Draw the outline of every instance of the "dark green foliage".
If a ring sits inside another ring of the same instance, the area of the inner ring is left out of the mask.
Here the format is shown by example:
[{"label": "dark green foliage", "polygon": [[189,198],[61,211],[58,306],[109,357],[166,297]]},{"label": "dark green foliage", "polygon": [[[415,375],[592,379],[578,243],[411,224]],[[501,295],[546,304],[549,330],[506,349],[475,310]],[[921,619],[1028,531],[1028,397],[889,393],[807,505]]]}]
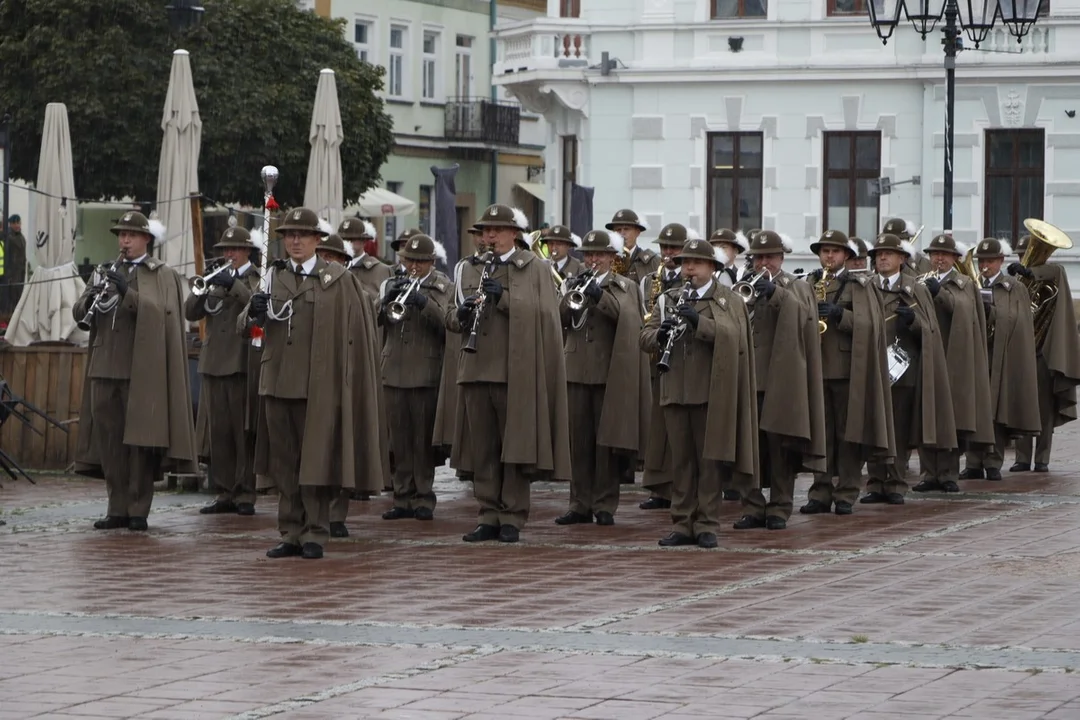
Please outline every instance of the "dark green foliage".
[{"label": "dark green foliage", "polygon": [[379,181],[379,169],[392,148],[392,122],[374,92],[382,88],[382,69],[362,63],[343,35],[343,20],[328,20],[298,9],[294,0],[206,0],[202,25],[178,35],[170,34],[164,0],[5,0],[0,8],[0,111],[12,114],[12,175],[32,182],[36,177],[44,110],[48,102],[66,103],[71,129],[76,191],[82,197],[154,199],[161,142],[161,120],[174,48],[190,50],[193,77],[204,130],[199,172],[201,192],[215,200],[260,205],[263,191],[259,171],[264,164],[275,164],[282,173],[275,194],[282,205],[301,205],[309,150],[308,137],[312,107],[320,69],[335,70],[345,138],[341,150],[346,201],[353,200]]}]

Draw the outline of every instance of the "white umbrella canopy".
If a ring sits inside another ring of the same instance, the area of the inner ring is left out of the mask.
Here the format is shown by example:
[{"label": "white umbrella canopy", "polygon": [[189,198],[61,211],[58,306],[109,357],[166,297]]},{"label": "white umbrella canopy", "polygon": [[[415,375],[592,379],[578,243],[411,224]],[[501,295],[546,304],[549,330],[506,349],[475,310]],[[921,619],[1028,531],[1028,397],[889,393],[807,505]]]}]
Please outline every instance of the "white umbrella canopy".
[{"label": "white umbrella canopy", "polygon": [[416,203],[409,199],[382,188],[371,188],[358,199],[357,203],[348,209],[349,215],[358,212],[362,215],[371,217],[380,216],[386,216],[409,215],[416,211]]},{"label": "white umbrella canopy", "polygon": [[162,119],[163,141],[159,166],[156,213],[162,224],[168,229],[164,239],[154,245],[158,256],[185,277],[196,275],[193,231],[189,196],[198,194],[198,165],[201,146],[201,133],[202,125],[193,85],[189,53],[183,49],[174,51],[169,84]]},{"label": "white umbrella canopy", "polygon": [[343,138],[343,132],[334,71],[324,68],[319,75],[309,135],[310,151],[304,198],[304,205],[313,210],[336,229],[342,218],[343,192],[340,149]]},{"label": "white umbrella canopy", "polygon": [[61,103],[49,103],[46,108],[36,188],[40,193],[36,200],[34,216],[34,241],[30,249],[34,254],[38,266],[25,287],[5,333],[6,340],[13,345],[25,346],[35,342],[56,342],[67,341],[85,345],[88,334],[77,329],[72,309],[85,287],[74,262],[77,212],[74,184],[70,133],[66,106]]}]

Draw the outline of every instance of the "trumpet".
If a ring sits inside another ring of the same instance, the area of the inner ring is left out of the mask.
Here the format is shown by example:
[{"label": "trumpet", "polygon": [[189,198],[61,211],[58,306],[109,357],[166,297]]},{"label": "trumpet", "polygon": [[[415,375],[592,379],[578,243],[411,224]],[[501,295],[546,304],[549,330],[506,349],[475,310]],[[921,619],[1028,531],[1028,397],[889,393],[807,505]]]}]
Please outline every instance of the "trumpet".
[{"label": "trumpet", "polygon": [[763,268],[760,272],[746,280],[742,280],[734,284],[731,289],[740,296],[744,303],[749,304],[753,303],[757,298],[757,292],[755,286],[758,281],[767,275],[770,281],[772,277],[767,268]]},{"label": "trumpet", "polygon": [[109,282],[106,276],[108,272],[115,271],[125,257],[126,253],[122,251],[114,262],[107,266],[103,264],[94,269],[94,277],[98,281],[92,284],[99,287],[98,292],[88,307],[85,316],[76,323],[78,328],[83,331],[89,331],[91,327],[91,321],[96,311],[111,312],[119,301],[118,296],[108,297]]},{"label": "trumpet", "polygon": [[657,363],[657,368],[660,373],[664,373],[670,370],[670,358],[674,345],[685,331],[686,321],[680,317],[677,316],[678,310],[688,302],[691,294],[694,289],[691,281],[687,281],[682,290],[678,301],[673,311],[678,318],[676,326],[668,335],[662,351],[661,357]]},{"label": "trumpet", "polygon": [[209,280],[219,274],[226,270],[231,269],[231,261],[225,259],[218,267],[208,274],[201,276],[195,276],[192,280],[191,293],[200,297],[206,295],[210,289]]},{"label": "trumpet", "polygon": [[418,275],[414,273],[409,276],[410,279],[408,284],[397,296],[394,300],[387,304],[387,317],[391,323],[395,324],[400,322],[408,315],[408,308],[406,301],[410,295],[418,289],[420,285],[420,279]]},{"label": "trumpet", "polygon": [[496,256],[493,251],[488,251],[481,256],[485,263],[478,286],[478,299],[473,312],[470,334],[465,344],[462,348],[463,352],[473,354],[477,352],[476,346],[480,321],[487,302],[487,295],[483,290],[483,284],[490,276],[494,266]]},{"label": "trumpet", "polygon": [[586,289],[596,282],[597,275],[595,269],[590,269],[573,279],[574,285],[574,289],[568,293],[568,308],[575,313],[580,312],[586,308],[587,300],[585,293]]}]

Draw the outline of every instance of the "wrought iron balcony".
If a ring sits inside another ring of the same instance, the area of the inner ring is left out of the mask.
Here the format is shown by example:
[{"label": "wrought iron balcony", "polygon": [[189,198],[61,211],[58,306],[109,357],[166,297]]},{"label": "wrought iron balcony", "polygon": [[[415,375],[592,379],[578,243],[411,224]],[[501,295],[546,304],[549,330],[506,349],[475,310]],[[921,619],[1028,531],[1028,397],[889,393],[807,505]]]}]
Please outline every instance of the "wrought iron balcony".
[{"label": "wrought iron balcony", "polygon": [[449,98],[445,106],[445,135],[448,140],[492,145],[513,146],[519,145],[519,137],[521,113],[520,107],[517,103],[480,98],[469,98],[457,97]]}]

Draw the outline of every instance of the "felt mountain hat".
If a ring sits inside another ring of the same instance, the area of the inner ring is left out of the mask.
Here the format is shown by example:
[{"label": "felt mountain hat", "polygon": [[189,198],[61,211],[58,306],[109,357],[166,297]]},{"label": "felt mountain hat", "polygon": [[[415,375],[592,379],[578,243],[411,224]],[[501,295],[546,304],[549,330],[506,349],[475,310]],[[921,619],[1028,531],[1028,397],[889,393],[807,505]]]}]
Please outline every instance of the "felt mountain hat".
[{"label": "felt mountain hat", "polygon": [[964,255],[966,251],[962,251],[957,245],[956,240],[950,235],[942,234],[935,237],[925,249],[928,252],[945,252],[960,256]]},{"label": "felt mountain hat", "polygon": [[974,258],[979,259],[990,259],[1003,258],[1012,253],[1012,249],[1007,242],[994,238],[988,238],[982,240],[977,246],[974,253]]},{"label": "felt mountain hat", "polygon": [[1023,257],[1027,250],[1032,236],[1027,234],[1022,236],[1015,246],[1014,251],[1018,256]]},{"label": "felt mountain hat", "polygon": [[252,241],[250,232],[242,227],[231,227],[224,231],[219,241],[212,247],[216,249],[226,249],[230,248],[251,250],[257,248]]},{"label": "felt mountain hat", "polygon": [[425,234],[417,232],[406,238],[398,238],[401,242],[400,249],[396,250],[403,259],[422,261],[434,261],[436,256],[435,249],[435,244],[432,238]]},{"label": "felt mountain hat", "polygon": [[122,231],[136,232],[145,234],[151,237],[154,235],[150,227],[150,223],[147,217],[140,212],[136,211],[129,211],[122,216],[118,221],[116,225],[111,228],[111,232],[118,235]]},{"label": "felt mountain hat", "polygon": [[892,234],[902,240],[910,240],[911,236],[911,229],[908,222],[900,218],[890,218],[884,225],[881,234]]},{"label": "felt mountain hat", "polygon": [[733,245],[738,249],[737,254],[745,252],[749,249],[750,241],[745,234],[726,228],[716,229],[710,236],[709,239],[710,244],[727,243]]},{"label": "felt mountain hat", "polygon": [[582,241],[581,250],[584,252],[599,252],[620,253],[623,247],[623,241],[622,237],[612,231],[602,230],[593,230],[586,234]]},{"label": "felt mountain hat", "polygon": [[826,230],[820,237],[818,241],[810,245],[811,252],[816,255],[822,247],[829,246],[840,247],[845,249],[850,253],[854,253],[849,243],[849,238],[844,232],[837,230]]},{"label": "felt mountain hat", "polygon": [[521,211],[502,204],[495,204],[488,207],[474,225],[478,228],[494,227],[511,229],[523,231],[528,229],[527,220]]},{"label": "felt mountain hat", "polygon": [[613,230],[617,227],[622,226],[630,226],[638,228],[643,232],[649,228],[641,221],[637,213],[630,209],[621,209],[614,214],[611,221],[604,226],[608,230]]},{"label": "felt mountain hat", "polygon": [[344,240],[339,234],[331,234],[320,242],[318,249],[321,250],[334,252],[343,258],[347,262],[352,256],[346,249]]},{"label": "felt mountain hat", "polygon": [[368,228],[364,227],[369,224],[358,218],[346,218],[340,224],[338,228],[337,233],[342,239],[350,241],[354,240],[373,239],[373,235],[367,235]]},{"label": "felt mountain hat", "polygon": [[662,228],[657,238],[656,242],[661,246],[677,247],[681,248],[684,247],[688,239],[688,234],[687,229],[684,225],[677,223],[669,223]]},{"label": "felt mountain hat", "polygon": [[322,237],[326,237],[332,233],[320,226],[320,219],[317,214],[313,210],[301,207],[289,211],[285,217],[285,221],[276,228],[277,233],[283,233],[290,230],[295,231],[307,232],[318,235]]},{"label": "felt mountain hat", "polygon": [[776,232],[769,230],[761,230],[751,242],[751,246],[748,252],[749,256],[776,254],[787,252],[788,247],[783,238]]},{"label": "felt mountain hat", "polygon": [[415,236],[422,234],[419,229],[411,228],[402,231],[397,238],[390,242],[390,246],[393,251],[399,252],[402,245],[408,240]]},{"label": "felt mountain hat", "polygon": [[707,240],[701,239],[691,239],[685,243],[680,254],[675,256],[675,261],[679,262],[690,259],[707,260],[716,263],[716,258],[714,248]]},{"label": "felt mountain hat", "polygon": [[894,251],[903,255],[907,258],[912,257],[912,252],[910,244],[894,234],[888,233],[882,233],[876,239],[873,248],[868,251],[868,254],[872,256],[877,252],[883,250],[887,250]]},{"label": "felt mountain hat", "polygon": [[856,236],[849,237],[849,246],[854,252],[854,258],[862,259],[868,257],[868,243],[863,239]]},{"label": "felt mountain hat", "polygon": [[580,246],[579,242],[575,241],[575,237],[571,230],[567,227],[562,225],[555,225],[541,231],[540,240],[544,242],[554,241],[567,243],[576,246]]}]

